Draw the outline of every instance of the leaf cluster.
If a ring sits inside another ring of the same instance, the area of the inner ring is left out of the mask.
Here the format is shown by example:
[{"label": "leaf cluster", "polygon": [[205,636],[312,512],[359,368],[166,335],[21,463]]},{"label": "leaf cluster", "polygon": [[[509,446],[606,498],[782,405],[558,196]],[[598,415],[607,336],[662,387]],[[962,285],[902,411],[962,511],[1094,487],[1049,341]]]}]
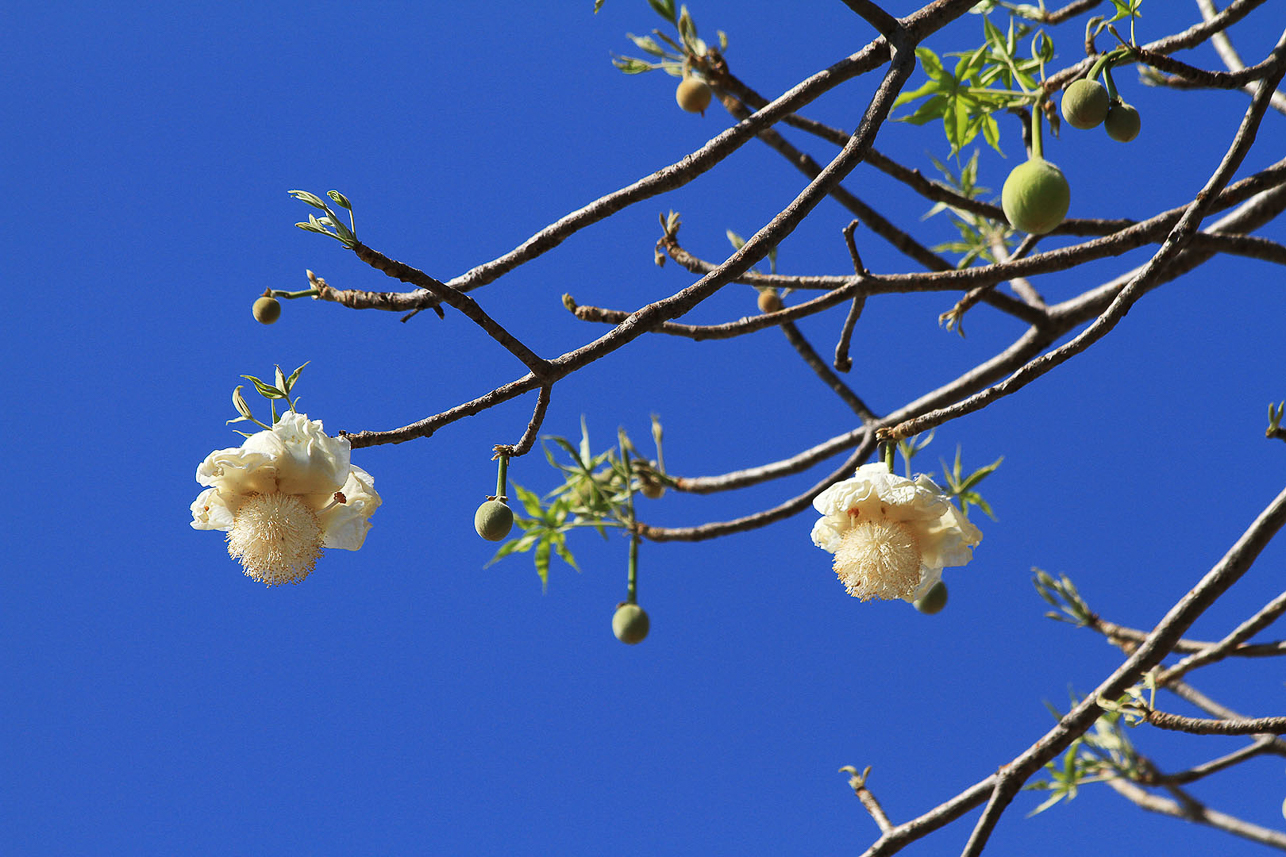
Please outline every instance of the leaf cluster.
[{"label": "leaf cluster", "polygon": [[[674,0],[648,0],[649,4],[676,32],[677,40],[658,29],[653,29],[651,36],[637,36],[627,33],[627,37],[641,50],[656,60],[649,60],[612,54],[612,63],[625,74],[638,74],[659,69],[675,77],[683,77],[689,68],[701,65],[710,51],[706,42],[698,37],[695,23],[685,4],[676,12]],[[726,33],[718,30],[718,39],[721,52],[726,51],[728,44]]]},{"label": "leaf cluster", "polygon": [[349,212],[349,224],[345,225],[325,201],[310,192],[299,190],[291,190],[289,194],[313,207],[324,211],[327,215],[320,218],[310,214],[307,222],[297,222],[296,227],[327,236],[339,241],[346,249],[352,249],[358,242],[355,232],[355,223],[351,204],[345,195],[336,190],[328,191],[327,196],[338,205]]},{"label": "leaf cluster", "polygon": [[[938,244],[932,248],[935,252],[960,254],[957,269],[965,269],[975,262],[996,263],[1006,260],[997,258],[996,247],[1003,247],[1007,253],[1015,231],[1006,223],[996,221],[972,211],[943,202],[937,202],[921,219],[928,219],[946,210],[960,235],[960,240]],[[959,195],[971,199],[976,199],[992,192],[991,188],[977,185],[979,149],[975,149],[969,160],[962,167],[958,175],[935,157],[930,156],[937,169],[943,174],[945,181],[939,182]]]},{"label": "leaf cluster", "polygon": [[[618,431],[618,445],[596,454],[592,450],[584,417],[581,421],[581,437],[578,445],[561,436],[542,436],[542,447],[549,463],[562,477],[563,483],[543,497],[514,483],[514,490],[527,516],[515,515],[515,523],[522,533],[503,544],[489,562],[488,566],[511,554],[533,551],[533,561],[543,587],[547,585],[551,558],[555,554],[579,572],[574,556],[566,544],[566,534],[577,528],[592,527],[606,540],[608,527],[630,532],[635,528],[634,499],[636,494],[673,484],[664,472],[661,424],[655,414],[652,418],[652,433],[657,452],[656,462],[642,458],[623,429]],[[566,460],[560,460],[554,449],[563,452]]]},{"label": "leaf cluster", "polygon": [[[289,376],[285,376],[279,365],[275,367],[274,385],[269,384],[254,376],[248,375],[239,376],[250,381],[260,395],[269,401],[273,425],[280,417],[276,409],[276,400],[284,400],[290,412],[295,412],[298,399],[291,400],[290,395],[303,369],[310,360],[292,372]],[[253,416],[251,409],[240,392],[246,385],[238,385],[233,391],[232,400],[239,417],[226,421],[226,425],[244,421],[251,421],[267,430],[272,426],[261,422]],[[249,437],[248,433],[237,430],[239,434]]]},{"label": "leaf cluster", "polygon": [[916,54],[929,80],[917,89],[901,94],[894,103],[895,107],[925,99],[912,113],[895,119],[920,126],[934,120],[941,120],[953,157],[981,133],[989,145],[1002,154],[999,142],[999,128],[993,114],[1000,111],[1029,107],[1037,99],[1045,66],[1054,56],[1053,42],[1043,30],[1037,30],[1031,39],[1028,56],[1019,56],[1020,42],[1026,38],[1031,28],[1011,17],[1008,30],[1003,32],[988,19],[984,18],[984,40],[981,46],[969,52],[945,54],[958,60],[950,71],[939,56],[927,47],[916,47]]},{"label": "leaf cluster", "polygon": [[[1038,814],[1061,801],[1075,799],[1081,786],[1121,778],[1138,781],[1144,778],[1144,765],[1133,745],[1125,734],[1123,726],[1124,709],[1113,704],[1113,710],[1105,711],[1090,730],[1075,739],[1069,746],[1060,760],[1052,760],[1045,765],[1051,779],[1034,781],[1024,786],[1024,790],[1042,790],[1052,792],[1049,797],[1029,813],[1028,817]],[[1138,697],[1137,688],[1132,688],[1117,701],[1120,706],[1127,706]],[[1061,719],[1062,715],[1055,707],[1046,703],[1054,717]],[[1073,695],[1073,707],[1080,702]]]}]

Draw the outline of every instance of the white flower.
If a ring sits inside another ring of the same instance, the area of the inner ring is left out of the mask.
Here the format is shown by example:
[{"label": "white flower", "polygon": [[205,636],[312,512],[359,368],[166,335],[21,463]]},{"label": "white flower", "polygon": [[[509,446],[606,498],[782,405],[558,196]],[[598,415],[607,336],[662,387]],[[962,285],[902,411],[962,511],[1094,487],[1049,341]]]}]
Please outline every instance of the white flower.
[{"label": "white flower", "polygon": [[283,415],[272,428],[249,436],[240,447],[214,451],[197,469],[196,480],[207,487],[191,506],[193,529],[226,531],[229,554],[242,562],[247,575],[268,585],[299,582],[311,572],[323,548],[360,549],[370,526],[369,519],[381,502],[369,474],[350,463],[350,441],[325,435],[321,421],[310,421],[306,415],[291,412]]},{"label": "white flower", "polygon": [[912,480],[892,474],[882,462],[861,466],[852,477],[823,490],[812,503],[823,516],[812,528],[812,542],[835,556],[833,567],[850,594],[863,600],[900,598],[910,603],[925,594],[941,577],[942,567],[966,565],[972,558],[971,548],[981,542],[981,532],[943,495],[941,489],[924,475]]}]

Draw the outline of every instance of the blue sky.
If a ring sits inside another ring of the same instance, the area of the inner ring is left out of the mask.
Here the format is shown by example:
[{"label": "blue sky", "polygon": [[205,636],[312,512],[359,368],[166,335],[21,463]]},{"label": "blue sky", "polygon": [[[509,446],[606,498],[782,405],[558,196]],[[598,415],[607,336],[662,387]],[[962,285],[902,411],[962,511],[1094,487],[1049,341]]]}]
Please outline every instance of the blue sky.
[{"label": "blue sky", "polygon": [[[701,118],[678,111],[669,76],[623,77],[608,60],[660,21],[641,0],[550,4],[46,5],[7,9],[3,51],[5,280],[11,285],[4,349],[14,486],[6,532],[0,835],[12,854],[600,854],[820,854],[861,852],[877,833],[837,768],[872,765],[871,785],[895,822],[920,814],[1009,761],[1051,725],[1044,705],[1093,688],[1121,658],[1093,634],[1048,621],[1030,582],[1032,566],[1070,575],[1098,613],[1146,629],[1200,578],[1281,488],[1283,446],[1263,440],[1266,403],[1286,398],[1281,362],[1282,273],[1266,263],[1229,257],[1146,296],[1105,340],[1013,397],[939,429],[924,468],[962,448],[967,466],[1006,459],[983,487],[999,521],[973,514],[985,537],[968,568],[947,571],[952,603],[941,615],[848,598],[809,535],[813,513],[712,543],[643,545],[639,589],[653,632],[635,648],[611,637],[610,617],[625,588],[626,541],[581,532],[571,543],[583,573],[556,564],[546,593],[525,556],[483,567],[495,548],[472,533],[473,510],[494,488],[493,444],[515,442],[528,422],[529,396],[410,443],[355,451],[385,500],[361,552],[330,551],[303,585],[267,589],[243,576],[217,535],[188,527],[196,466],[211,450],[237,444],[228,396],[240,377],[312,361],[300,380],[301,409],[333,431],[395,428],[473,398],[525,371],[458,313],[412,319],[295,300],[271,328],[253,322],[249,305],[265,288],[304,289],[307,267],[342,289],[394,287],[335,243],[293,228],[309,211],[287,189],[346,192],[366,243],[445,280],[511,249],[548,222],[690,153],[730,121],[717,106]],[[543,433],[575,436],[583,414],[597,449],[622,425],[646,450],[650,413],[664,421],[667,465],[678,476],[710,475],[776,460],[853,428],[851,413],[818,382],[774,329],[720,343],[647,337],[556,386]],[[800,173],[754,142],[696,182],[620,213],[475,294],[485,309],[543,356],[557,356],[603,333],[562,309],[563,292],[583,303],[631,310],[683,288],[693,277],[651,261],[659,211],[680,210],[684,247],[716,262],[729,253],[725,229],[752,235],[804,187]],[[1073,184],[1072,216],[1137,217],[1189,201],[1220,159],[1248,101],[1243,93],[1146,90],[1127,72],[1117,80],[1143,116],[1143,135],[1128,147],[1085,133],[1046,144]],[[855,334],[852,384],[879,413],[899,407],[1001,349],[1022,331],[1015,320],[979,306],[962,339],[937,327],[955,294],[872,297]],[[726,30],[732,71],[773,96],[866,43],[870,30],[839,3],[694,2],[702,35]],[[1138,810],[1105,788],[1088,788],[1071,805],[1023,818],[1044,796],[1023,793],[992,839],[995,854],[1072,853],[1107,842],[1152,853],[1259,854],[1260,847]],[[677,527],[746,515],[800,493],[837,464],[734,494],[665,497],[642,508],[646,522]],[[1258,759],[1191,790],[1213,806],[1279,829],[1286,784],[1280,760]],[[779,249],[781,273],[846,273],[845,211],[827,201]],[[1249,716],[1281,713],[1280,670],[1265,662],[1218,665],[1193,677],[1194,684]],[[1279,592],[1284,548],[1277,543],[1191,633],[1215,640]],[[848,186],[931,243],[954,235],[944,218],[918,224],[930,204],[863,166]],[[1239,747],[1239,740],[1135,733],[1131,737],[1168,771]],[[939,128],[886,125],[876,145],[927,174],[946,148]],[[1064,300],[1147,259],[1145,249],[1035,282],[1049,300]],[[828,93],[808,115],[853,128],[874,78]],[[1282,9],[1267,9],[1234,35],[1247,63],[1259,61],[1282,31]],[[684,320],[711,324],[755,313],[753,290],[731,285]],[[1191,23],[1195,6],[1147,3],[1138,34],[1146,41]],[[1279,158],[1286,119],[1270,111],[1240,177]],[[997,191],[1022,149],[1015,124],[1001,125],[1008,162],[984,151],[980,181]],[[511,463],[511,480],[543,493],[557,482],[539,453]],[[863,259],[873,272],[914,270],[904,258],[859,229]],[[974,46],[981,24],[970,16],[931,42],[939,53]],[[843,318],[832,312],[800,325],[825,355]],[[968,837],[967,821],[908,850],[952,854]],[[1054,30],[1060,65],[1080,51],[1080,22]],[[825,163],[835,150],[792,132],[791,139]],[[1182,58],[1217,69],[1206,46]]]}]

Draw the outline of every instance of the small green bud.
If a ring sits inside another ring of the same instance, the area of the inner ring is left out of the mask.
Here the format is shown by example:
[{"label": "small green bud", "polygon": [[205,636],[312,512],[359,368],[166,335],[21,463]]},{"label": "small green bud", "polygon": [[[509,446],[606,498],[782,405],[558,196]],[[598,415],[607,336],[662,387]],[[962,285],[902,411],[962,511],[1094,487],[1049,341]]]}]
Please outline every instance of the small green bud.
[{"label": "small green bud", "polygon": [[766,314],[780,311],[784,305],[776,289],[770,289],[761,290],[757,299],[757,304],[761,312]]},{"label": "small green bud", "polygon": [[512,527],[514,519],[512,510],[504,503],[498,500],[488,500],[479,506],[475,514],[475,529],[480,536],[489,541],[501,541],[508,535]]},{"label": "small green bud", "polygon": [[612,625],[614,634],[620,641],[631,645],[639,643],[647,636],[649,629],[649,619],[647,613],[635,603],[621,602],[618,606],[613,617]]},{"label": "small green bud", "polygon": [[1104,122],[1110,107],[1110,99],[1105,87],[1096,80],[1082,79],[1071,83],[1064,92],[1061,107],[1062,116],[1072,126],[1079,129],[1091,129]]},{"label": "small green bud", "polygon": [[927,615],[937,614],[947,605],[948,593],[945,583],[939,580],[920,598],[913,602],[913,606],[920,612]]},{"label": "small green bud", "polygon": [[255,319],[265,325],[274,323],[281,316],[281,305],[277,299],[266,296],[261,296],[253,303],[252,312]]},{"label": "small green bud", "polygon": [[1110,108],[1105,120],[1105,130],[1110,138],[1119,142],[1131,142],[1138,134],[1141,127],[1141,121],[1139,113],[1134,107],[1118,99]]},{"label": "small green bud", "polygon": [[683,111],[704,114],[704,110],[708,107],[712,99],[712,92],[708,84],[694,77],[685,77],[676,88],[676,101]]},{"label": "small green bud", "polygon": [[1032,159],[1014,168],[1002,187],[1002,207],[1009,222],[1014,228],[1036,235],[1048,233],[1062,222],[1070,206],[1070,188],[1061,171],[1053,164],[1042,159]]}]

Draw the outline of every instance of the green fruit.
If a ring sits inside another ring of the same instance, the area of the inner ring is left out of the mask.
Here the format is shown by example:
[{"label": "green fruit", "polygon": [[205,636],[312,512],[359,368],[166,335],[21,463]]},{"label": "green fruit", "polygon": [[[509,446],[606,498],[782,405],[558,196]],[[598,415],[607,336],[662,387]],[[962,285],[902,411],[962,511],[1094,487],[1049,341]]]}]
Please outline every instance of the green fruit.
[{"label": "green fruit", "polygon": [[254,318],[262,324],[272,324],[281,316],[281,304],[274,298],[266,296],[261,296],[253,304],[252,311]]},{"label": "green fruit", "polygon": [[1075,128],[1088,129],[1096,127],[1104,121],[1109,111],[1110,101],[1106,88],[1096,80],[1082,79],[1074,82],[1066,88],[1063,95],[1061,109],[1063,118]]},{"label": "green fruit", "polygon": [[765,314],[780,311],[783,307],[783,302],[775,289],[767,289],[760,292],[757,299],[757,303],[760,310]]},{"label": "green fruit", "polygon": [[622,602],[618,606],[613,617],[612,625],[614,634],[620,641],[631,645],[639,643],[647,636],[649,629],[649,619],[647,613],[635,603]]},{"label": "green fruit", "polygon": [[703,113],[712,101],[712,91],[706,83],[694,77],[685,77],[678,86],[676,92],[676,100],[681,109],[688,112]]},{"label": "green fruit", "polygon": [[1062,173],[1055,165],[1042,159],[1032,159],[1016,167],[1005,181],[1002,191],[1002,207],[1009,222],[1014,228],[1036,235],[1048,233],[1059,225],[1066,215],[1070,204],[1070,191],[1068,183]]},{"label": "green fruit", "polygon": [[475,514],[475,529],[482,538],[491,541],[499,541],[504,539],[511,530],[514,518],[512,510],[504,503],[497,500],[488,500],[479,506]]},{"label": "green fruit", "polygon": [[929,615],[935,614],[941,611],[947,603],[948,593],[945,583],[939,580],[920,598],[913,602],[913,606],[922,613]]},{"label": "green fruit", "polygon": [[1105,121],[1105,129],[1110,138],[1119,142],[1130,142],[1138,135],[1141,125],[1141,121],[1139,113],[1134,107],[1118,99],[1110,108]]}]

